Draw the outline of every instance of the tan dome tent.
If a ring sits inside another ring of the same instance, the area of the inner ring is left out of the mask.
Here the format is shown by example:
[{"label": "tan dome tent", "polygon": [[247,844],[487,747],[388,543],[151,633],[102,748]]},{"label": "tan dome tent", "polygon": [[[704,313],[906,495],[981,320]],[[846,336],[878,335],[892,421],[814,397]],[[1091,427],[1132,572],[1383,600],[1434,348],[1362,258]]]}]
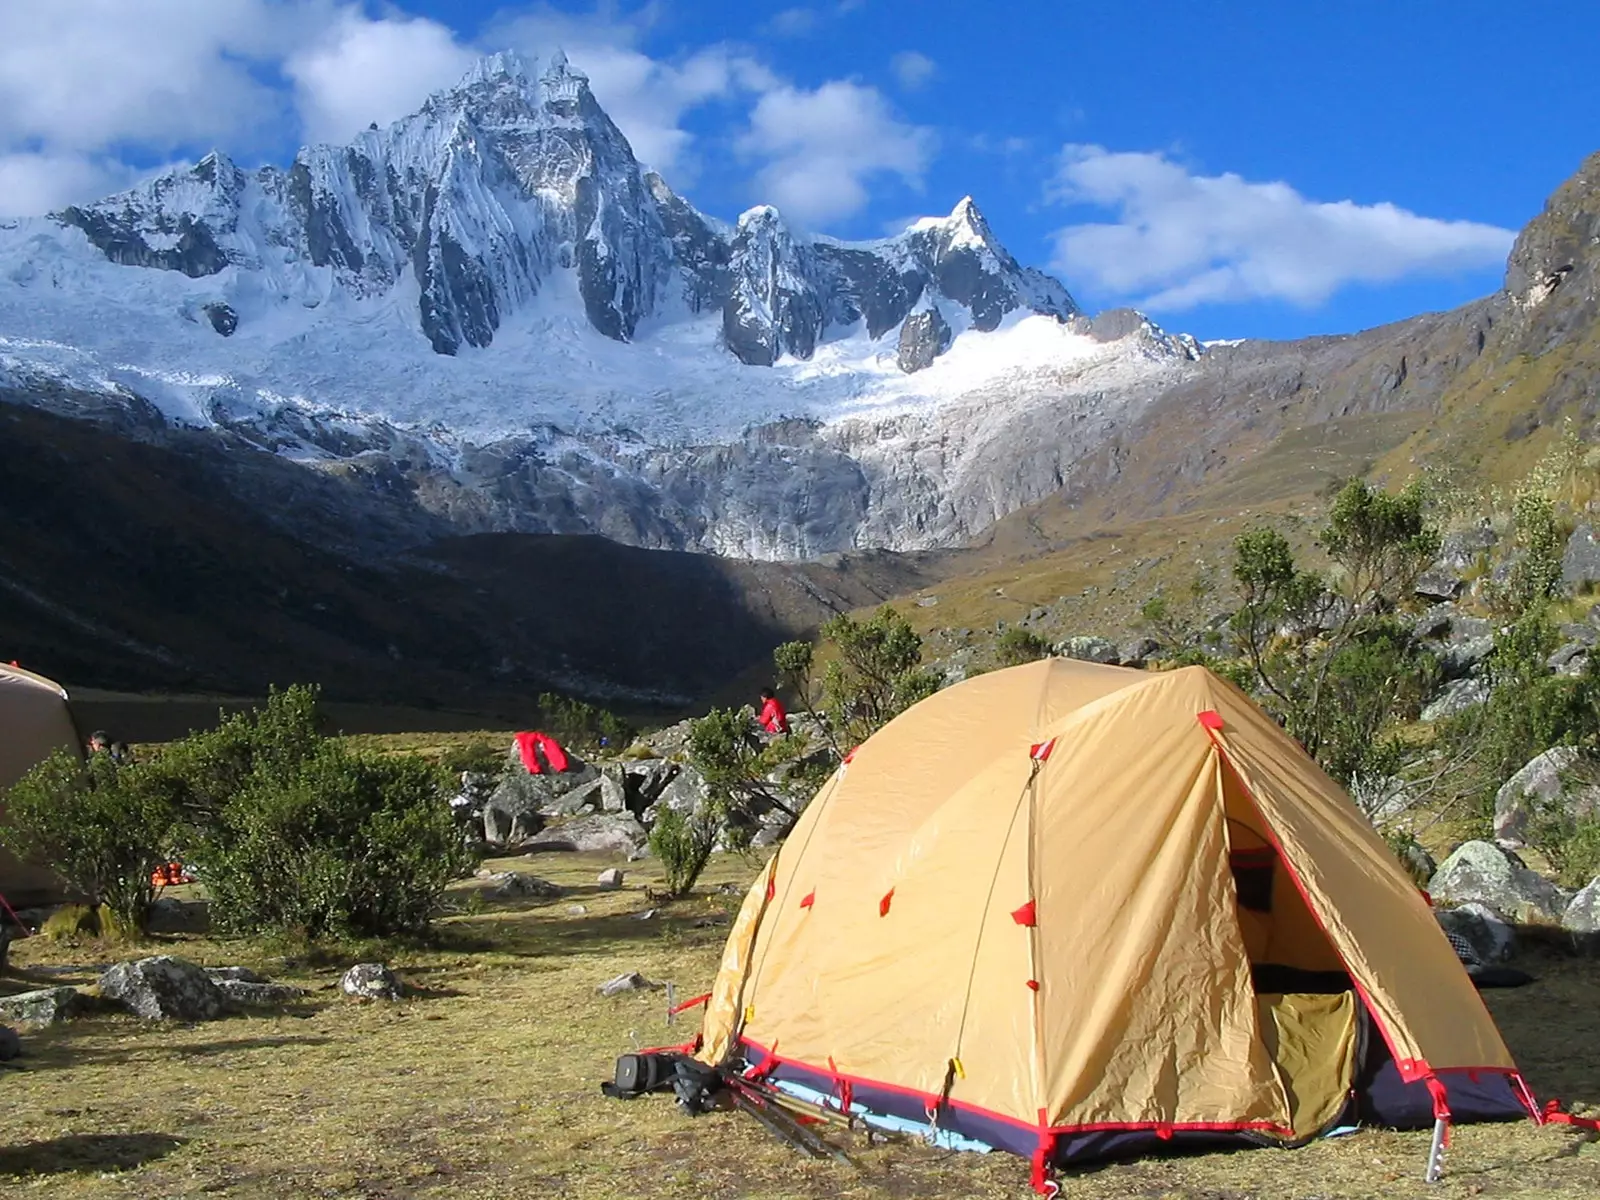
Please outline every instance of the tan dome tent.
[{"label": "tan dome tent", "polygon": [[[50,680],[14,666],[0,665],[0,793],[59,748],[81,754],[81,747],[64,688]],[[14,906],[44,903],[63,898],[61,881],[46,870],[24,864],[5,848],[4,812],[0,808],[0,893]]]},{"label": "tan dome tent", "polygon": [[971,679],[918,704],[859,747],[821,790],[743,903],[706,1010],[698,1058],[818,1099],[1032,1156],[1039,1186],[1052,1164],[1214,1140],[1292,1144],[1359,1122],[1447,1130],[1446,1122],[1538,1115],[1505,1044],[1424,898],[1347,796],[1246,694],[1201,667],[1153,673],[1053,658]]}]

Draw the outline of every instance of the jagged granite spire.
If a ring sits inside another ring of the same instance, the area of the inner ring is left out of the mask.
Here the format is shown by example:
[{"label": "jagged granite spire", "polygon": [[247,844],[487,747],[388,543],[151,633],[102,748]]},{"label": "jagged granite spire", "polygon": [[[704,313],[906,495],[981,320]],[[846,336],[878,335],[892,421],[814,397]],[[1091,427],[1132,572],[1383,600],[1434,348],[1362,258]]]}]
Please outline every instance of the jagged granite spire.
[{"label": "jagged granite spire", "polygon": [[[334,293],[372,300],[414,286],[417,327],[438,354],[491,346],[502,325],[533,304],[560,272],[574,272],[587,324],[618,341],[632,341],[642,321],[721,311],[724,346],[753,366],[812,356],[819,343],[863,324],[873,339],[898,331],[904,363],[924,367],[965,328],[992,329],[1019,308],[1065,318],[1077,309],[1059,282],[1020,266],[999,244],[970,196],[945,217],[921,220],[893,239],[857,244],[799,234],[767,205],[749,211],[732,230],[703,216],[637,161],[627,140],[595,99],[584,76],[557,47],[537,77],[534,62],[508,51],[475,62],[456,87],[433,94],[417,113],[342,146],[307,146],[286,172],[271,167],[246,175],[219,153],[97,204],[65,209],[56,219],[77,228],[114,263],[205,278],[236,272],[218,298],[247,325],[262,295],[313,308]],[[915,312],[915,330],[900,328]],[[231,289],[249,293],[236,304]]]}]

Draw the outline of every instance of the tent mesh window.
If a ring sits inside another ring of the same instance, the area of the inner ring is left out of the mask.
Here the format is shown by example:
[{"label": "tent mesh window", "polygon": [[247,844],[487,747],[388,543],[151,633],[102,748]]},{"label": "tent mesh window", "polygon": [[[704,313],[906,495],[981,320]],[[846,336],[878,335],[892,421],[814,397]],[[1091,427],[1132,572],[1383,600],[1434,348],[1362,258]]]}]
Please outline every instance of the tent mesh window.
[{"label": "tent mesh window", "polygon": [[1239,905],[1247,910],[1263,913],[1271,913],[1274,879],[1275,853],[1269,846],[1258,849],[1236,850],[1230,854],[1230,865]]}]

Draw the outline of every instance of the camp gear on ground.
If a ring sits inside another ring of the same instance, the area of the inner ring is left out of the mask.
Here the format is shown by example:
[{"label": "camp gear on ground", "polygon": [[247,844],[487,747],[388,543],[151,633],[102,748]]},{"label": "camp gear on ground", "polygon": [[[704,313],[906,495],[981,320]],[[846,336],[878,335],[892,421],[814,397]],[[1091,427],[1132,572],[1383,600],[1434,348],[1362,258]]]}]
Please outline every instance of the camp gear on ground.
[{"label": "camp gear on ground", "polygon": [[515,734],[515,742],[524,766],[530,774],[562,773],[568,770],[570,765],[567,753],[555,738],[538,731],[526,731]]}]

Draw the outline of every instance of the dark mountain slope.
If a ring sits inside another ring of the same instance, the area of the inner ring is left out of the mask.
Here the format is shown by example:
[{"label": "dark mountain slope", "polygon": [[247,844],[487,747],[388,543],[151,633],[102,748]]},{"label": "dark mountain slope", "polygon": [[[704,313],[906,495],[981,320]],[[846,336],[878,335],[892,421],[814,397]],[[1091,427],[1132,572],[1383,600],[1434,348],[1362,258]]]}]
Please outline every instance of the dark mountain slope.
[{"label": "dark mountain slope", "polygon": [[[87,423],[0,404],[0,654],[75,684],[134,690],[173,689],[253,693],[276,681],[319,680],[333,698],[379,702],[427,702],[484,712],[525,711],[526,697],[544,687],[672,705],[709,693],[771,648],[839,610],[861,606],[918,583],[912,563],[874,554],[828,566],[751,563],[626,547],[597,538],[505,534],[440,540],[387,562],[358,561],[337,551],[355,532],[332,525],[328,497],[298,485],[310,474],[257,451],[222,452],[200,437],[188,449],[132,441]],[[277,504],[293,508],[304,538],[290,536],[237,499],[242,471],[258,494],[277,484]]]}]

